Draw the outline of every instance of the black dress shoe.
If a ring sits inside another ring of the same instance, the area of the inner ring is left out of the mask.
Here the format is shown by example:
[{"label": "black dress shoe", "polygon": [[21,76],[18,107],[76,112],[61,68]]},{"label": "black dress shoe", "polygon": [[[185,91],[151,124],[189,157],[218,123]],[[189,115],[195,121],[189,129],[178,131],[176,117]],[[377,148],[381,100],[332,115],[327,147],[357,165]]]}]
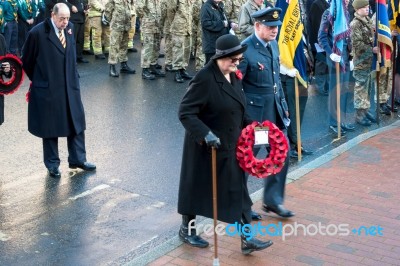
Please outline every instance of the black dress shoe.
[{"label": "black dress shoe", "polygon": [[181,225],[179,232],[179,238],[184,242],[192,246],[201,248],[205,248],[209,246],[209,243],[205,240],[196,234],[196,230],[191,230],[191,234],[189,235],[187,226]]},{"label": "black dress shoe", "polygon": [[51,177],[55,177],[57,178],[61,177],[61,173],[58,167],[53,167],[55,168],[48,168],[48,172]]},{"label": "black dress shoe", "polygon": [[77,63],[89,63],[89,61],[87,59],[83,58],[77,58]]},{"label": "black dress shoe", "polygon": [[74,169],[79,168],[85,171],[93,171],[97,168],[96,167],[94,164],[87,162],[82,162],[84,163],[77,164],[69,163],[69,168]]},{"label": "black dress shoe", "polygon": [[377,123],[376,116],[374,115],[369,111],[365,113],[366,118],[372,122],[373,123]]},{"label": "black dress shoe", "polygon": [[275,205],[277,206],[269,205],[265,205],[264,203],[263,208],[263,210],[268,213],[269,212],[273,212],[282,217],[287,218],[292,217],[296,214],[289,210],[288,210],[282,205]]},{"label": "black dress shoe", "polygon": [[341,123],[341,129],[347,131],[353,131],[355,130],[355,126],[349,123],[345,124],[347,123]]},{"label": "black dress shoe", "polygon": [[251,217],[253,221],[257,221],[262,220],[262,217],[259,213],[255,212],[252,210],[251,213]]},{"label": "black dress shoe", "polygon": [[245,236],[242,236],[241,239],[241,246],[242,254],[247,255],[253,252],[253,251],[257,251],[265,249],[272,245],[274,243],[270,240],[266,241],[266,242],[258,240],[259,239],[254,238],[247,240]]},{"label": "black dress shoe", "polygon": [[[337,126],[329,126],[329,128],[331,131],[333,133],[337,135],[338,133],[338,131]],[[341,130],[341,135],[345,135],[346,133],[346,131],[345,130]]]},{"label": "black dress shoe", "polygon": [[185,69],[181,69],[179,70],[182,78],[185,79],[190,80],[194,77],[188,73]]}]

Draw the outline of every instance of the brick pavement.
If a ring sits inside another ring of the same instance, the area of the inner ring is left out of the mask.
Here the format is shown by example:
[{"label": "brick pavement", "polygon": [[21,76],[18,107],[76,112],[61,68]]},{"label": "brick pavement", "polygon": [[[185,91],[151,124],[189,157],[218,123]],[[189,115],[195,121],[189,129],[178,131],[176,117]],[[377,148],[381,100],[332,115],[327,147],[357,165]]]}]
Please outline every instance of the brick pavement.
[{"label": "brick pavement", "polygon": [[[289,236],[283,241],[279,236],[257,236],[264,240],[270,239],[274,240],[274,245],[265,250],[253,253],[247,256],[241,254],[239,237],[218,236],[218,245],[220,265],[400,265],[400,195],[399,191],[400,183],[400,125],[388,129],[352,147],[340,155],[306,174],[299,179],[287,185],[286,207],[296,212],[296,216],[291,219],[286,220],[261,212],[264,218],[262,225],[283,223],[292,225],[296,222],[308,226],[319,222],[323,225],[336,224],[349,224],[349,229],[358,228],[363,225],[367,227],[380,225],[383,229],[383,236],[365,236],[365,229],[360,236],[351,232],[346,236],[304,236],[300,229],[298,236]],[[213,237],[201,235],[210,242],[210,246],[205,249],[193,248],[185,244],[181,244],[171,251],[152,261],[149,265],[212,265],[214,253]],[[253,206],[254,210],[260,210],[262,202],[258,200]],[[330,227],[332,233],[334,228]]]}]

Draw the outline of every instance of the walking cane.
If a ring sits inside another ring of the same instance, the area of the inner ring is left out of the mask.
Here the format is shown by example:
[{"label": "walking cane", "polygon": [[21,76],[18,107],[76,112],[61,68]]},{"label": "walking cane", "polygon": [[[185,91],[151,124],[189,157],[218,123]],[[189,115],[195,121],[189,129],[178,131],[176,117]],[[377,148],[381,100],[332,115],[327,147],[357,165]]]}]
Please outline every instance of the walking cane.
[{"label": "walking cane", "polygon": [[335,62],[336,70],[336,86],[337,104],[337,123],[338,139],[342,138],[341,137],[341,125],[340,106],[340,67],[339,62]]},{"label": "walking cane", "polygon": [[217,221],[217,177],[216,152],[216,148],[212,146],[212,174],[213,204],[213,212],[214,232],[214,255],[213,266],[219,266],[218,252],[217,237],[216,231]]},{"label": "walking cane", "polygon": [[297,143],[298,161],[300,162],[302,158],[301,148],[302,146],[301,142],[300,123],[300,113],[299,100],[299,96],[298,81],[296,76],[295,79],[295,96],[296,114],[296,120],[297,138]]}]

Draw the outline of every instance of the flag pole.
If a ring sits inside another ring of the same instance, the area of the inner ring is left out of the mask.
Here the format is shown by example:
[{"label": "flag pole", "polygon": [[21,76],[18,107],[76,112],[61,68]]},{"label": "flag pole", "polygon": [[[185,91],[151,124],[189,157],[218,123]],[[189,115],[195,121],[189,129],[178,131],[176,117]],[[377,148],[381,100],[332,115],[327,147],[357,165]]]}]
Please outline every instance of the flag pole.
[{"label": "flag pole", "polygon": [[379,97],[380,91],[379,85],[380,75],[380,64],[379,60],[380,56],[380,47],[378,37],[378,21],[379,15],[378,1],[376,1],[377,5],[376,12],[375,30],[376,38],[375,36],[378,49],[376,67],[376,80],[375,84],[376,88],[376,97],[377,101],[376,108],[376,115],[377,125],[380,126],[380,101]]},{"label": "flag pole", "polygon": [[337,104],[337,125],[338,139],[342,138],[341,137],[341,122],[340,111],[341,113],[340,106],[340,67],[339,62],[335,62],[336,70],[336,86]]},{"label": "flag pole", "polygon": [[297,77],[294,77],[295,85],[295,97],[296,115],[296,120],[297,138],[297,145],[298,159],[299,163],[302,159],[302,151],[301,146],[302,148],[301,138],[301,134],[300,129],[301,131],[300,120],[300,116],[299,97],[299,93],[298,82]]},{"label": "flag pole", "polygon": [[391,110],[393,114],[394,112],[394,107],[395,89],[395,81],[396,69],[397,65],[396,64],[397,40],[397,36],[393,36],[395,37],[392,40],[393,49],[392,52],[392,83],[391,102]]},{"label": "flag pole", "polygon": [[217,237],[216,231],[217,221],[217,174],[216,167],[217,169],[216,160],[216,148],[212,146],[212,182],[213,202],[213,212],[214,232],[214,255],[213,266],[219,266],[218,252]]}]

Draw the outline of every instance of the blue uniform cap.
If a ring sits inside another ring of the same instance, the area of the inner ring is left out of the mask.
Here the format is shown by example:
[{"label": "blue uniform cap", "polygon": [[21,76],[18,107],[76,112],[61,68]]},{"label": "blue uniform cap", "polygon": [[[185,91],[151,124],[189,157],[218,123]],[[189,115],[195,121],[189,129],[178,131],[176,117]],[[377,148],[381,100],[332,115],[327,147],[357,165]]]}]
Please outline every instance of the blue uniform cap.
[{"label": "blue uniform cap", "polygon": [[280,13],[283,11],[279,8],[268,8],[268,7],[255,12],[250,16],[257,22],[259,22],[267,26],[278,26],[282,25],[282,23],[279,18],[280,18]]}]

